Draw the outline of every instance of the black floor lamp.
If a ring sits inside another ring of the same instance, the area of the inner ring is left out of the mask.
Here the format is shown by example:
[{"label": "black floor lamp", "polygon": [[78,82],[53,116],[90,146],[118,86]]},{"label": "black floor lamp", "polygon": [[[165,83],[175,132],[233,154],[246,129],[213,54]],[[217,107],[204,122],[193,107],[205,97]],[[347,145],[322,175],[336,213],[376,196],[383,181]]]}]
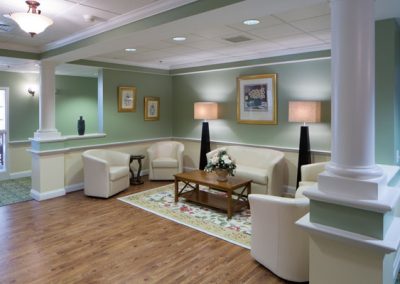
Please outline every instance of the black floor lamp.
[{"label": "black floor lamp", "polygon": [[310,164],[311,160],[310,143],[308,125],[307,127],[306,123],[315,123],[320,122],[321,116],[321,102],[317,101],[289,101],[289,115],[288,122],[298,122],[303,123],[300,131],[299,150],[298,163],[297,174],[296,189],[298,188],[301,177],[301,166],[306,164]]},{"label": "black floor lamp", "polygon": [[218,104],[214,102],[196,102],[194,105],[194,119],[203,119],[202,127],[202,131],[201,144],[200,154],[199,169],[203,170],[207,164],[207,160],[206,153],[210,152],[210,141],[208,120],[218,119]]}]

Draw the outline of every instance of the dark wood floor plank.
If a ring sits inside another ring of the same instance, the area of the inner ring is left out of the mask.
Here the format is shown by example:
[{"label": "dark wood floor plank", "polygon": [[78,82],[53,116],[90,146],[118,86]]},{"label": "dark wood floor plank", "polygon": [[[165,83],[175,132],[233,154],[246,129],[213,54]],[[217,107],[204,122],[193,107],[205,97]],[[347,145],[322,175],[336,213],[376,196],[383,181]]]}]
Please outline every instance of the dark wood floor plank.
[{"label": "dark wood floor plank", "polygon": [[253,260],[248,250],[176,223],[117,200],[118,197],[172,183],[146,181],[143,185],[132,186],[127,190],[109,199],[101,199],[86,197],[81,190],[59,198],[40,202],[30,201],[0,207],[0,283],[287,283],[273,274]]}]

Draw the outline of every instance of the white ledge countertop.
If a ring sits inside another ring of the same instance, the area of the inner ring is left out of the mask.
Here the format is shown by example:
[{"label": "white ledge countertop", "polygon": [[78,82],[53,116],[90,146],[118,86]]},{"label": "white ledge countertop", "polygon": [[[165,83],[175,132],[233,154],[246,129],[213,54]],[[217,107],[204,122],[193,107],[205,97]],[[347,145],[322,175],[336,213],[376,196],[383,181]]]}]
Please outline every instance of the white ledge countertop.
[{"label": "white ledge countertop", "polygon": [[56,138],[48,139],[41,139],[29,138],[29,141],[44,142],[56,142],[72,140],[87,139],[94,138],[98,138],[105,137],[106,135],[106,133],[88,133],[90,134],[80,135],[71,135],[61,136]]}]

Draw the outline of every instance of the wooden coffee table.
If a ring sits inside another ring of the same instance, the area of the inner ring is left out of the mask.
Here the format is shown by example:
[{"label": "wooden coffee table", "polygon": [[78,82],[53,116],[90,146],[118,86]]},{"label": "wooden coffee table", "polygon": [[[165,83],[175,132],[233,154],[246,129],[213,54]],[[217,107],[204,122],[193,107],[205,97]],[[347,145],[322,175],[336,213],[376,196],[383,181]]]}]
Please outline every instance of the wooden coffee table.
[{"label": "wooden coffee table", "polygon": [[[183,197],[190,201],[200,204],[226,211],[228,219],[231,219],[233,213],[240,210],[245,207],[249,208],[248,196],[251,192],[251,184],[252,180],[240,178],[235,176],[229,176],[228,181],[224,182],[217,181],[217,176],[213,173],[208,173],[197,169],[196,171],[181,173],[175,175],[175,202],[178,202],[179,197]],[[207,186],[210,188],[220,191],[226,192],[227,197],[198,189],[200,185]],[[183,182],[184,184],[183,188],[179,189],[179,182]],[[242,189],[238,194],[233,191],[238,189]],[[192,190],[183,192],[188,187],[192,188]],[[232,195],[237,195],[237,199],[232,199]]]}]

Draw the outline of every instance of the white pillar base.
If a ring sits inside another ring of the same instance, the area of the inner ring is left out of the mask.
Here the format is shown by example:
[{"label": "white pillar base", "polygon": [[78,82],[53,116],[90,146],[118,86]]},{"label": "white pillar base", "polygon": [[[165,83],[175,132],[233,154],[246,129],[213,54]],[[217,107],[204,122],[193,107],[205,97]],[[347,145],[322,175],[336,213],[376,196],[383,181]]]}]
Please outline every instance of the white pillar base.
[{"label": "white pillar base", "polygon": [[31,196],[38,201],[51,198],[57,197],[65,194],[64,179],[64,171],[65,165],[64,153],[48,154],[41,155],[40,153],[31,152],[32,156],[32,183]]},{"label": "white pillar base", "polygon": [[346,244],[329,239],[317,234],[312,234],[310,238],[310,264],[313,268],[310,272],[310,283],[338,284],[337,283],[345,284],[364,283],[362,284],[394,283],[397,275],[387,271],[385,267],[386,262],[393,262],[396,253],[386,254],[373,249],[368,249],[355,245],[350,246]]}]

